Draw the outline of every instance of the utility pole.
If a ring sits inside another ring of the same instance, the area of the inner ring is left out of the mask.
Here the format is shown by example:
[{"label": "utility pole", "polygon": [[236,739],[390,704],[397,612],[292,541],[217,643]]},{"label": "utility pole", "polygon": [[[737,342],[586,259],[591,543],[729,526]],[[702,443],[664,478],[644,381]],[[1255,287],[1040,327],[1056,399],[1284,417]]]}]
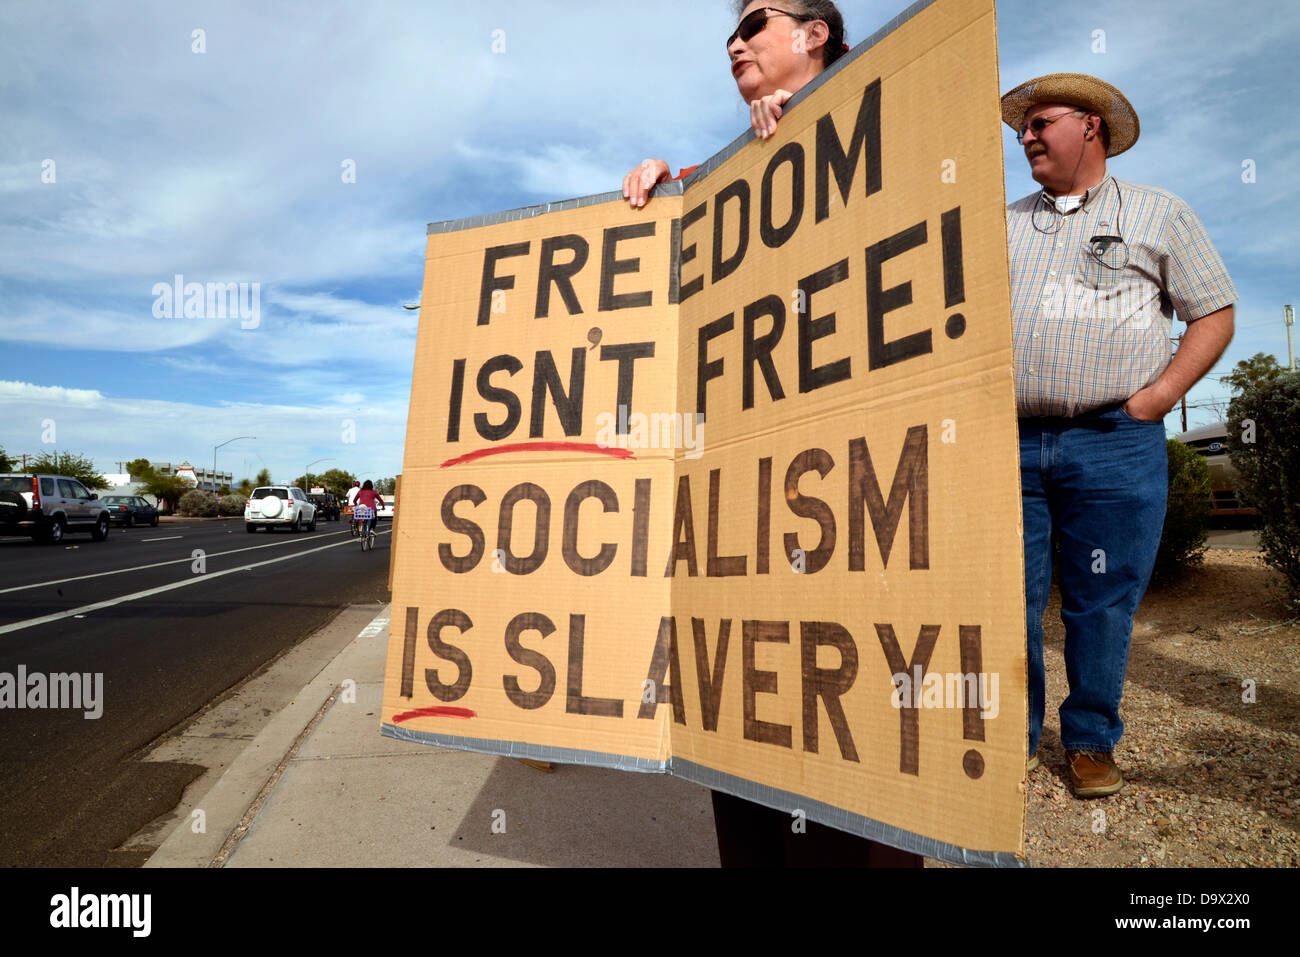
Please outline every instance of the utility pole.
[{"label": "utility pole", "polygon": [[[1187,424],[1187,411],[1186,392],[1180,399],[1181,409],[1181,429],[1182,433],[1186,433],[1188,429]],[[1171,340],[1181,346],[1183,335],[1181,332],[1178,336],[1172,338]]]},{"label": "utility pole", "polygon": [[1292,305],[1288,304],[1284,306],[1284,322],[1287,329],[1289,364],[1289,369],[1294,372],[1296,367],[1292,335],[1292,329],[1294,321],[1294,314]]}]

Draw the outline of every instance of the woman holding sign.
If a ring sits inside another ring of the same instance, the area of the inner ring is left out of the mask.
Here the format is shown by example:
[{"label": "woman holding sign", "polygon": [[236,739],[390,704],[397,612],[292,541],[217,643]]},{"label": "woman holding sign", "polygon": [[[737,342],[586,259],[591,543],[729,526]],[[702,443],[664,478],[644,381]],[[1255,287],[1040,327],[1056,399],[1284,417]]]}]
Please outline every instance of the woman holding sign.
[{"label": "woman holding sign", "polygon": [[[758,138],[773,136],[787,100],[848,51],[842,15],[831,0],[785,0],[777,6],[741,0],[735,4],[739,17],[738,25],[725,44],[740,95],[750,105],[751,126]],[[723,867],[807,866],[855,867],[922,867],[923,857],[805,820],[801,811],[792,815],[714,790],[713,803],[720,859]],[[623,195],[634,208],[644,207],[657,184],[673,179],[666,161],[649,159],[628,173],[623,182]],[[687,167],[677,175],[680,179],[696,167]]]},{"label": "woman holding sign", "polygon": [[[735,2],[740,18],[735,31],[727,38],[726,49],[731,62],[731,70],[742,98],[750,105],[752,129],[760,139],[774,134],[785,103],[799,90],[848,51],[842,15],[831,0],[786,0],[776,7],[754,2]],[[673,179],[666,160],[648,159],[627,174],[623,183],[623,194],[634,208],[645,206],[656,184]],[[683,168],[676,178],[681,178],[697,167]]]}]

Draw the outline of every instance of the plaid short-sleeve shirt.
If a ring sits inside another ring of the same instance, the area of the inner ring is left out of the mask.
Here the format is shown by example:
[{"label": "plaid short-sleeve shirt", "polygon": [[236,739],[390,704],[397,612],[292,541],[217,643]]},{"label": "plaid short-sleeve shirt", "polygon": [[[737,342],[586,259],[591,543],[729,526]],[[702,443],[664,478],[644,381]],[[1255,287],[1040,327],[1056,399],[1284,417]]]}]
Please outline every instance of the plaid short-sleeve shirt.
[{"label": "plaid short-sleeve shirt", "polygon": [[[1117,180],[1107,175],[1076,208],[1062,215],[1046,192],[1034,193],[1007,206],[1018,415],[1072,417],[1103,406],[1124,401],[1160,376],[1170,362],[1173,313],[1188,323],[1232,304],[1238,296],[1224,265],[1194,211],[1178,196],[1157,188]],[[1123,243],[1094,238],[1119,235]]]}]

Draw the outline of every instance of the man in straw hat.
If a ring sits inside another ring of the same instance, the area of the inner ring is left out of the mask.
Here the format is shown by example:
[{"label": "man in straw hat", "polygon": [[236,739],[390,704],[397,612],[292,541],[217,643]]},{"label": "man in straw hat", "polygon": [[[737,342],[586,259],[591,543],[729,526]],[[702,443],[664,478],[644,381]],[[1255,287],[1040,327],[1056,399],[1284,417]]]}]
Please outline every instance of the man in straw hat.
[{"label": "man in straw hat", "polygon": [[[1232,337],[1235,289],[1201,222],[1183,200],[1166,191],[1113,178],[1105,160],[1129,149],[1140,135],[1137,114],[1119,89],[1085,74],[1054,74],[1025,82],[1002,97],[1002,116],[1023,145],[1033,178],[1044,188],[1007,207],[1021,460],[1028,627],[1030,768],[1036,767],[1045,706],[1042,621],[1050,588],[1053,536],[1058,540],[1066,667],[1070,693],[1060,708],[1061,738],[1075,795],[1086,798],[1116,793],[1124,781],[1111,755],[1124,730],[1119,711],[1134,613],[1148,585],[1163,527],[1168,483],[1163,418],[1220,357]],[[1172,361],[1170,335],[1174,313],[1188,325]]]}]

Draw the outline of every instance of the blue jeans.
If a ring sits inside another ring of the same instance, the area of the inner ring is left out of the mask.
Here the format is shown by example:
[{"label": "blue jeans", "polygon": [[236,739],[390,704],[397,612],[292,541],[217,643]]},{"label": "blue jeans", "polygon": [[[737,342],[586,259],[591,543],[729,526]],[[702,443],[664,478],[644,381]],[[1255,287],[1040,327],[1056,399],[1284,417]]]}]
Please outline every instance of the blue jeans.
[{"label": "blue jeans", "polygon": [[1119,714],[1134,614],[1148,585],[1162,533],[1167,497],[1167,458],[1163,422],[1144,423],[1113,406],[1070,419],[1026,418],[1019,420],[1024,536],[1028,661],[1029,754],[1037,750],[1045,713],[1045,678],[1042,624],[1051,584],[1053,536],[1059,543],[1061,615],[1066,632],[1064,654],[1070,694],[1060,707],[1061,741],[1066,750],[1113,751],[1124,730]]}]

